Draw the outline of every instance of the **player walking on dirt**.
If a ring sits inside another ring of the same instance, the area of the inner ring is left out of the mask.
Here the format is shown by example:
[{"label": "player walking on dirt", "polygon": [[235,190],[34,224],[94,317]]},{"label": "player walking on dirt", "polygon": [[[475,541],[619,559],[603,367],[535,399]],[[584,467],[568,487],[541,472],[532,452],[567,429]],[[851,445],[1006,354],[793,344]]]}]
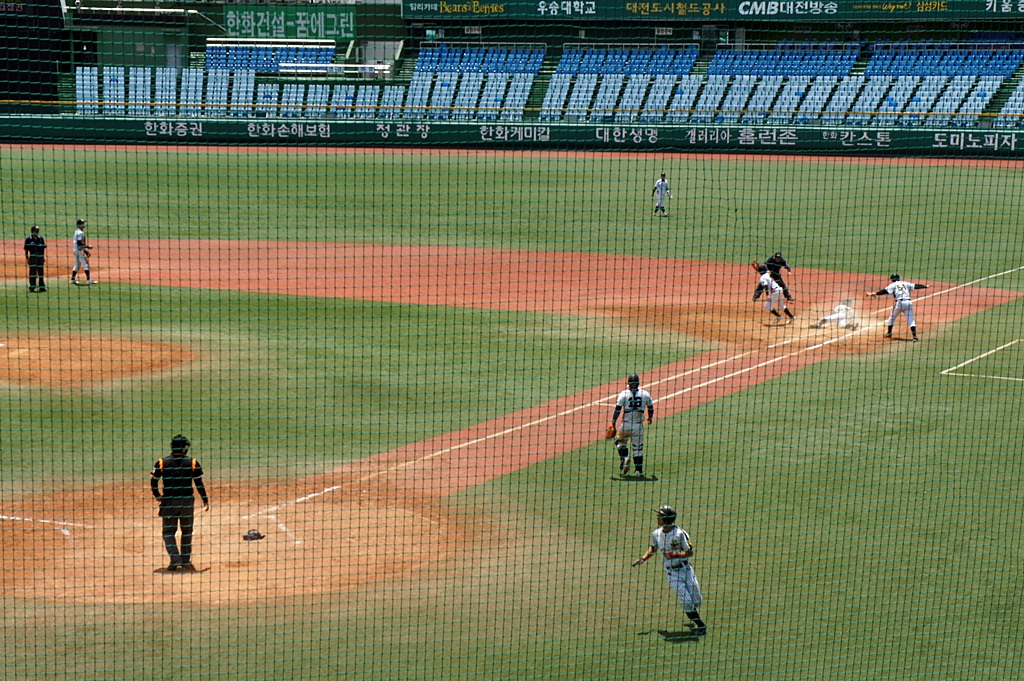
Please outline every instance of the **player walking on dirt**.
[{"label": "player walking on dirt", "polygon": [[650,544],[645,554],[631,564],[635,567],[641,565],[657,552],[661,553],[667,580],[680,602],[693,628],[693,634],[697,636],[706,635],[706,625],[700,616],[699,609],[702,603],[702,594],[690,560],[695,554],[694,548],[686,531],[675,525],[677,514],[671,506],[663,506],[656,510],[659,527],[651,533]]},{"label": "player walking on dirt", "polygon": [[[210,510],[209,499],[202,480],[203,471],[198,460],[187,455],[191,442],[184,436],[180,434],[171,439],[171,456],[158,459],[151,471],[151,491],[160,504],[159,514],[162,519],[162,535],[170,561],[168,570],[194,570],[191,560],[194,525],[194,502],[193,483],[201,498],[206,512]],[[180,549],[176,542],[176,534],[180,526],[181,533]],[[159,479],[163,479],[162,494],[159,488]]]}]

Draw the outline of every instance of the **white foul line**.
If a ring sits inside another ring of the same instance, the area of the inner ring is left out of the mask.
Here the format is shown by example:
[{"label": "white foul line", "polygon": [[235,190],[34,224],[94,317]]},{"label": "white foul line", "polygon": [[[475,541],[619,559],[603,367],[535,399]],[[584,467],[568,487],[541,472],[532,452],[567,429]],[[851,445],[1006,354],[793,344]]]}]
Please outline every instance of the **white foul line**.
[{"label": "white foul line", "polygon": [[1014,381],[1024,381],[1024,378],[1020,378],[982,375],[959,373],[955,373],[956,370],[974,362],[996,353],[1021,341],[1021,339],[1017,339],[1012,341],[977,356],[940,372],[940,375],[946,375],[968,377],[974,377]]},{"label": "white foul line", "polygon": [[[567,410],[449,447],[358,478],[356,482],[366,482],[386,474],[398,471],[449,453],[528,428],[586,409],[604,404],[609,400],[615,399],[617,395],[610,395]],[[659,398],[659,401],[673,398],[693,390],[719,382],[803,353],[818,349],[864,332],[869,327],[864,326],[854,331],[822,342],[684,389]],[[750,350],[647,384],[651,386],[658,385],[740,359],[757,351]],[[243,517],[248,518],[260,516],[328,494],[340,489],[342,485],[336,485]],[[1023,270],[1024,265],[920,297],[918,301],[941,295],[997,277]],[[767,350],[801,340],[806,336],[799,337],[768,345]]]},{"label": "white foul line", "polygon": [[88,528],[91,526],[80,523],[71,522],[48,519],[38,519],[25,517],[2,515],[0,515],[0,520],[7,520],[33,523],[50,524],[58,526],[66,526]]}]

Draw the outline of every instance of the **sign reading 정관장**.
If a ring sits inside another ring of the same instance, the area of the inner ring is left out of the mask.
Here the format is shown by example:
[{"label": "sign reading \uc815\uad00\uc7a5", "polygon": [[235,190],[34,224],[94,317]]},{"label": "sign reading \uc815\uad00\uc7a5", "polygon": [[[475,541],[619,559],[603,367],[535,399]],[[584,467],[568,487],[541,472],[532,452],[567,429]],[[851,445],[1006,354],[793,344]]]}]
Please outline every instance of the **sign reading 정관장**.
[{"label": "sign reading \uc815\uad00\uc7a5", "polygon": [[921,20],[1024,19],[1024,0],[714,0],[697,2],[669,1],[657,2],[630,0],[403,0],[403,14],[404,18],[467,19],[499,18],[521,20],[550,20],[555,19],[609,21],[636,20],[664,20],[668,21],[713,19],[779,21]]},{"label": "sign reading \uc815\uad00\uc7a5", "polygon": [[249,39],[351,39],[355,37],[355,8],[351,5],[339,5],[309,4],[300,5],[286,4],[225,5],[224,22],[227,37]]}]

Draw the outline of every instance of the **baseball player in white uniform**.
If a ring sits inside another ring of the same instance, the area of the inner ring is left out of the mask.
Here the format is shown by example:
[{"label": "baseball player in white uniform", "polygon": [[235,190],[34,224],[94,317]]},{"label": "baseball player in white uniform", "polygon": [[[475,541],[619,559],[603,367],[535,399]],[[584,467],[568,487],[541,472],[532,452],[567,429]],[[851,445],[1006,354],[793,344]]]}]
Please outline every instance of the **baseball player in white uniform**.
[{"label": "baseball player in white uniform", "polygon": [[70,279],[70,284],[78,284],[77,275],[80,269],[84,269],[86,279],[85,283],[89,285],[98,283],[91,278],[89,265],[90,247],[87,241],[85,231],[87,222],[83,219],[78,219],[76,229],[74,234],[72,247],[75,260]]},{"label": "baseball player in white uniform", "polygon": [[611,424],[615,425],[621,412],[623,416],[621,427],[617,430],[614,441],[620,460],[620,473],[625,476],[629,474],[629,447],[632,446],[632,458],[636,477],[644,477],[643,469],[644,453],[644,414],[647,414],[646,423],[651,424],[654,415],[653,400],[649,392],[640,388],[640,378],[635,372],[627,377],[627,389],[622,391],[617,399]]},{"label": "baseball player in white uniform", "polygon": [[834,321],[839,328],[852,330],[857,329],[859,325],[856,320],[856,314],[855,309],[851,306],[852,300],[847,298],[842,301],[842,303],[833,308],[832,314],[825,316],[818,322],[810,325],[810,328],[821,328]]},{"label": "baseball player in white uniform", "polygon": [[918,342],[919,338],[917,332],[913,306],[910,295],[914,289],[926,289],[930,286],[902,281],[899,273],[890,274],[891,283],[883,289],[866,293],[868,297],[888,294],[893,296],[894,304],[887,321],[887,330],[884,337],[888,339],[892,339],[892,331],[896,318],[901,314],[905,316],[908,325],[912,333],[912,342]]},{"label": "baseball player in white uniform", "polygon": [[665,204],[665,200],[672,197],[669,184],[666,178],[666,174],[662,173],[659,180],[656,181],[651,196],[656,198],[653,215],[658,216],[660,211],[662,218],[667,216]]},{"label": "baseball player in white uniform", "polygon": [[[785,313],[787,317],[785,324],[792,323],[794,316],[788,308],[783,295],[783,288],[773,279],[766,265],[761,265],[756,269],[760,275],[758,286],[761,291],[766,294],[765,309],[774,316],[776,324],[782,323],[783,319],[779,312],[780,308]],[[759,295],[755,293],[754,301]]]},{"label": "baseball player in white uniform", "polygon": [[662,506],[654,512],[658,515],[659,528],[651,533],[650,544],[645,554],[631,563],[633,567],[643,564],[657,552],[661,553],[663,564],[669,584],[679,600],[694,629],[693,633],[697,636],[706,635],[706,623],[700,618],[699,609],[702,603],[702,597],[699,584],[690,561],[695,552],[688,533],[675,525],[677,514],[671,506]]}]

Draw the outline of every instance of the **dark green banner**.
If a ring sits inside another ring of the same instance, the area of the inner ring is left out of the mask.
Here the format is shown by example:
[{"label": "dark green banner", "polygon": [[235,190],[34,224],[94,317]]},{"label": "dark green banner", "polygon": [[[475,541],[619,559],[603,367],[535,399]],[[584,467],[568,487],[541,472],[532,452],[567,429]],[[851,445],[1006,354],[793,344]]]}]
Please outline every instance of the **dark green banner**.
[{"label": "dark green banner", "polygon": [[224,25],[226,29],[226,37],[235,38],[264,39],[351,39],[355,37],[355,9],[352,5],[230,4],[224,6]]},{"label": "dark green banner", "polygon": [[13,142],[106,143],[123,142],[190,145],[231,144],[335,146],[425,146],[461,148],[682,152],[691,151],[720,151],[760,153],[813,153],[866,155],[917,155],[928,156],[1024,158],[1024,130],[890,128],[831,128],[796,126],[685,126],[495,123],[305,120],[152,119],[10,116],[0,118],[0,141]]},{"label": "dark green banner", "polygon": [[404,18],[465,19],[500,18],[518,20],[551,19],[610,21],[633,20],[663,20],[667,21],[721,19],[739,21],[800,21],[915,20],[1024,19],[1024,0],[930,0],[926,1],[806,0],[785,1],[771,0],[718,0],[711,2],[639,2],[632,0],[505,0],[485,1],[403,0],[403,14]]}]

